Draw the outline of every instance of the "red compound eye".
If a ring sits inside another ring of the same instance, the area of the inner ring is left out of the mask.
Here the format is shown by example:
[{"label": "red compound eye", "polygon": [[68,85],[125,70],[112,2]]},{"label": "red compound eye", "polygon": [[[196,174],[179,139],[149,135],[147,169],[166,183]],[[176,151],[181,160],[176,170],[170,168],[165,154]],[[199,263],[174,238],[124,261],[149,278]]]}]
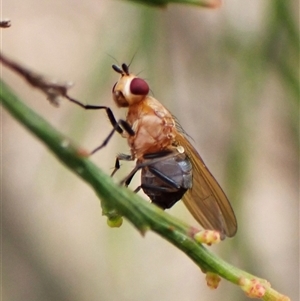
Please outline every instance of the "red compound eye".
[{"label": "red compound eye", "polygon": [[134,78],[131,82],[130,85],[130,92],[135,95],[147,95],[149,92],[149,87],[147,83],[142,79],[138,78]]}]

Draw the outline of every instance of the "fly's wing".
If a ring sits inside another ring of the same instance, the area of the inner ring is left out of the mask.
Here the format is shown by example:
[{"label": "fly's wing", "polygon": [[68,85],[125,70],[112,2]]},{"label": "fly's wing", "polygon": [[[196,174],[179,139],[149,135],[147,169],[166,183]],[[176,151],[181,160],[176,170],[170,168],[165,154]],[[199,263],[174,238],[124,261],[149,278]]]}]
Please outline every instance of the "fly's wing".
[{"label": "fly's wing", "polygon": [[188,209],[197,221],[206,229],[220,231],[222,238],[234,236],[237,230],[237,223],[235,215],[228,199],[216,180],[205,165],[202,159],[190,142],[182,135],[179,132],[176,136],[176,140],[185,150],[186,155],[189,157],[193,167],[193,177],[192,188],[185,193],[182,199]]}]

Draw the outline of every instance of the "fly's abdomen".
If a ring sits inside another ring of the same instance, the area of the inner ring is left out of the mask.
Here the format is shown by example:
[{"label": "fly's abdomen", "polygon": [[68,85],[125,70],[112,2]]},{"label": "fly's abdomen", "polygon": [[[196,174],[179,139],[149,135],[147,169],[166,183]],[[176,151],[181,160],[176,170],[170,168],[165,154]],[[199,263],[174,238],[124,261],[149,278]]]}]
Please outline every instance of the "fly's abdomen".
[{"label": "fly's abdomen", "polygon": [[159,161],[151,159],[144,160],[144,163],[149,163],[142,169],[141,176],[141,186],[145,194],[147,194],[153,203],[164,209],[171,208],[176,202],[180,200],[186,191],[192,187],[192,164],[186,155],[179,153],[173,157],[163,158]]}]

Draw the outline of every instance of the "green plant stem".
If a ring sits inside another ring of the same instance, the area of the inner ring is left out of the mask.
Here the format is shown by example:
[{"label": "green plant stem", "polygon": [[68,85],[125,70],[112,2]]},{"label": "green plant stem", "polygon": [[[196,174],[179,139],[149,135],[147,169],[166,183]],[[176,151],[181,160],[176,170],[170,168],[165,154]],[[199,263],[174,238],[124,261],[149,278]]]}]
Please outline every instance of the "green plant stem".
[{"label": "green plant stem", "polygon": [[[123,216],[127,219],[143,234],[148,230],[154,231],[180,249],[188,256],[204,271],[210,271],[217,274],[235,284],[239,284],[241,278],[243,277],[250,280],[254,278],[260,280],[263,285],[265,285],[265,281],[243,271],[229,264],[195,241],[192,236],[192,228],[171,216],[157,207],[145,201],[140,197],[128,189],[115,184],[113,180],[91,162],[87,157],[83,156],[84,150],[77,147],[67,138],[61,134],[32,110],[23,103],[17,97],[5,83],[0,81],[0,100],[2,104],[12,116],[16,119],[34,135],[42,141],[62,163],[92,187],[101,200],[101,204],[104,214],[110,217],[119,215]],[[266,286],[267,291],[263,300],[278,300],[280,294]]]}]

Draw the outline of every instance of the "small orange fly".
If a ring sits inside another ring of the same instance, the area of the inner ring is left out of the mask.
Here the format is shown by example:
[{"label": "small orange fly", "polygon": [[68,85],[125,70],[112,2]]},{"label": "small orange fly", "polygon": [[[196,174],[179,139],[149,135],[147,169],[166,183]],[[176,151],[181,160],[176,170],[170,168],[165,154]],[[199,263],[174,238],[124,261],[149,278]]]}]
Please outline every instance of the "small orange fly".
[{"label": "small orange fly", "polygon": [[120,75],[120,79],[114,85],[112,91],[113,99],[118,107],[128,108],[126,120],[116,120],[110,108],[105,106],[99,106],[85,105],[73,99],[71,101],[86,109],[105,109],[113,129],[101,145],[91,152],[91,155],[107,144],[114,132],[120,133],[128,142],[131,151],[130,155],[121,154],[117,156],[115,167],[112,176],[120,167],[119,160],[136,160],[136,168],[121,182],[127,186],[137,171],[141,169],[141,184],[135,191],[142,189],[152,202],[163,209],[171,208],[180,198],[194,217],[205,229],[219,231],[222,238],[235,236],[237,229],[237,221],[232,208],[224,192],[206,166],[198,153],[188,140],[181,127],[168,110],[157,100],[149,95],[149,87],[146,81],[129,72],[129,66],[123,63],[121,67],[115,65],[111,67]]}]

